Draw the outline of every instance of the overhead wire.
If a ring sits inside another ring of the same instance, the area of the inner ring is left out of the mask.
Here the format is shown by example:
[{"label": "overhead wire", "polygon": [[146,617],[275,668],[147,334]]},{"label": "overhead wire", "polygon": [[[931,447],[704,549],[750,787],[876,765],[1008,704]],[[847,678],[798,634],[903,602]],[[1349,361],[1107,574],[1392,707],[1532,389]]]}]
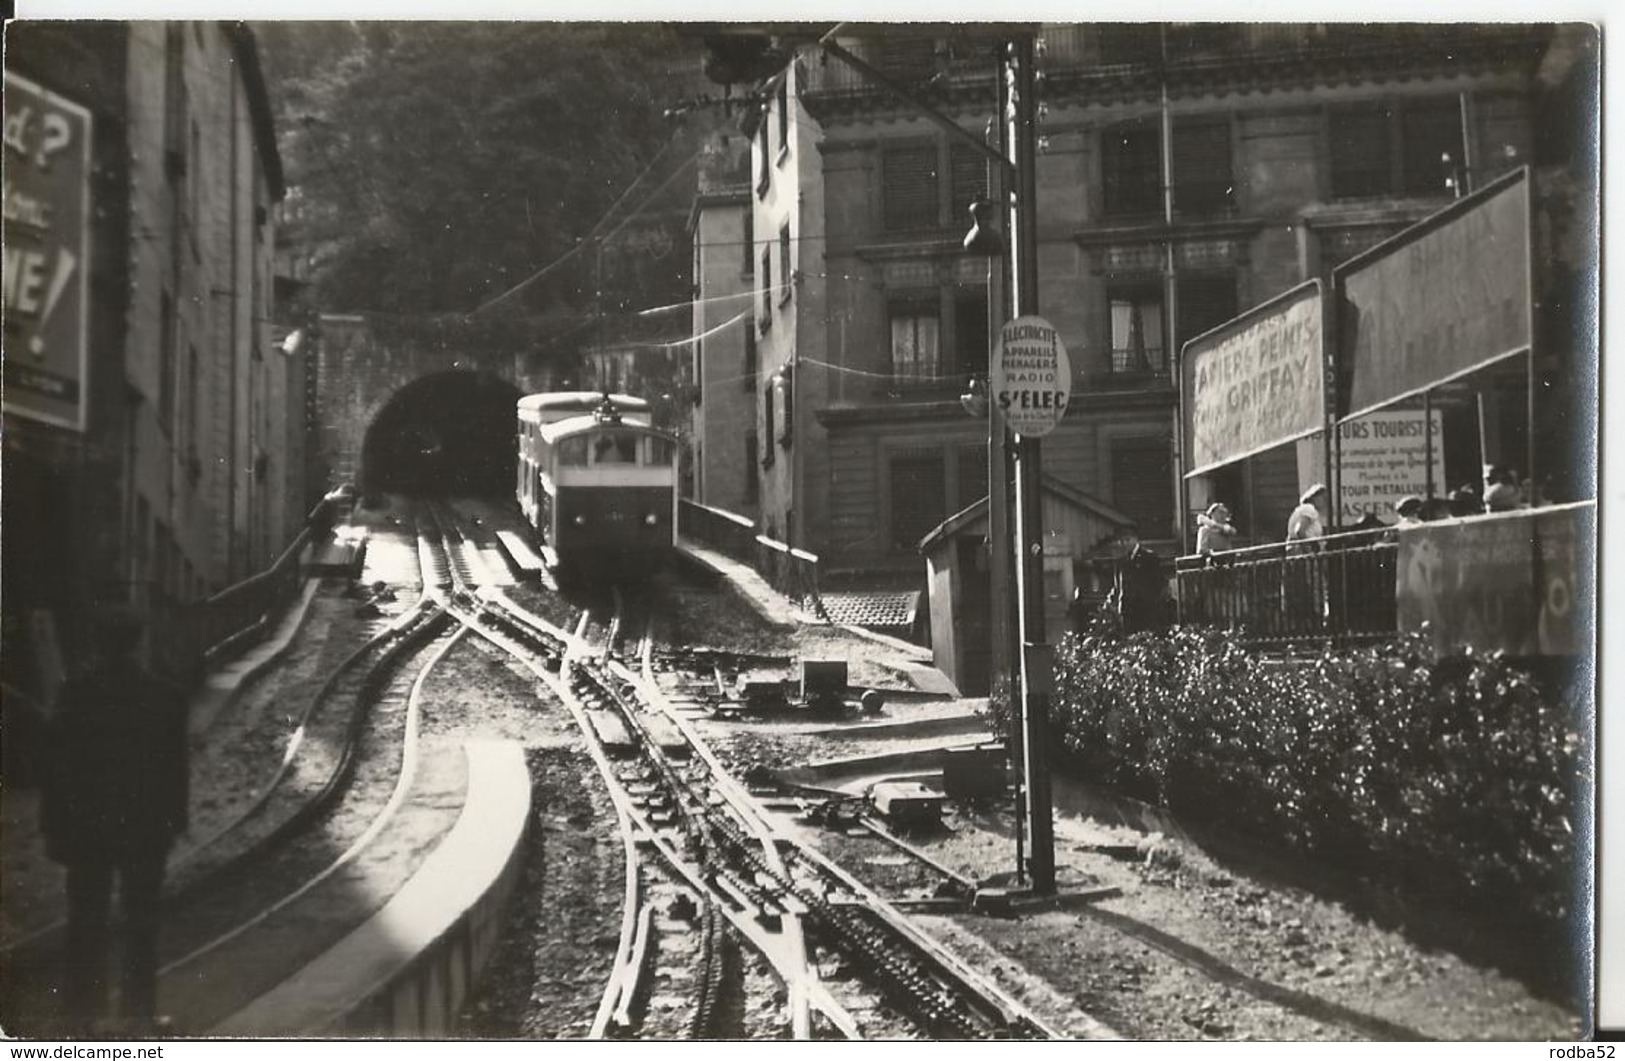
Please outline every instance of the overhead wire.
[{"label": "overhead wire", "polygon": [[596,223],[587,235],[578,240],[571,248],[514,286],[474,308],[465,316],[472,318],[520,293],[574,258],[594,243],[601,244],[617,233],[638,216],[680,175],[697,161],[704,148],[698,150],[681,164],[623,220],[615,229],[603,236],[598,235],[614,215],[616,210],[647,176],[665,153],[678,139],[679,130],[673,134],[639,175]]}]

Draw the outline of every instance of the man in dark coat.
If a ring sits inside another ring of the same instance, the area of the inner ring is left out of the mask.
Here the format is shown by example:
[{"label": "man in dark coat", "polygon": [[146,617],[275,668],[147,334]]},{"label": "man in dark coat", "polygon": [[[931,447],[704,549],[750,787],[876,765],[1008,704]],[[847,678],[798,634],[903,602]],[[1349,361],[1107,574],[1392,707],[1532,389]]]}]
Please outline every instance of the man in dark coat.
[{"label": "man in dark coat", "polygon": [[48,732],[42,819],[48,856],[67,867],[67,1004],[77,1032],[85,1032],[103,1015],[106,1003],[105,969],[111,936],[109,910],[114,876],[118,877],[124,923],[120,1009],[124,1034],[137,1035],[160,1030],[156,1013],[156,948],[160,897],[168,852],[176,836],[186,830],[188,810],[188,757],[186,704],[181,692],[150,674],[137,659],[142,627],[134,614],[120,610],[98,616],[96,658],[85,671],[64,682]]}]

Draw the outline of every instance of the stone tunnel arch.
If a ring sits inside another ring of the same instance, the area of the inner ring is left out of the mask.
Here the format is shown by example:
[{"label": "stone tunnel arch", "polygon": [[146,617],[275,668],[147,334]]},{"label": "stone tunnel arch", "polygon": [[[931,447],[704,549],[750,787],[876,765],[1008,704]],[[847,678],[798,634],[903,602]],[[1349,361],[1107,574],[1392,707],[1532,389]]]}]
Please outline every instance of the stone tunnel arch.
[{"label": "stone tunnel arch", "polygon": [[425,375],[398,389],[383,405],[367,427],[362,444],[358,484],[366,493],[500,497],[512,494],[516,468],[515,431],[516,404],[522,392],[512,383],[487,372],[456,370]]}]

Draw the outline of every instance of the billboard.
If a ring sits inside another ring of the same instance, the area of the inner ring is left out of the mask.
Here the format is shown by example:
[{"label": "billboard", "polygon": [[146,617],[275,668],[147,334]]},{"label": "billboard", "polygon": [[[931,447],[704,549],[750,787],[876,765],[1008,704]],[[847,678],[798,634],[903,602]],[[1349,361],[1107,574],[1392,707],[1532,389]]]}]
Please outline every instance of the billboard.
[{"label": "billboard", "polygon": [[1351,384],[1344,417],[1356,416],[1529,349],[1531,343],[1530,210],[1528,170],[1524,167],[1498,180],[1333,270],[1334,284],[1340,296],[1338,355]]},{"label": "billboard", "polygon": [[[1369,513],[1391,523],[1397,518],[1394,507],[1405,495],[1427,496],[1428,440],[1423,436],[1423,411],[1392,410],[1369,414],[1338,425],[1339,510],[1332,522],[1349,527]],[[1298,443],[1299,493],[1315,482],[1326,482],[1324,434],[1320,432]],[[1443,496],[1447,492],[1443,448],[1443,417],[1434,409],[1431,421],[1434,494]]]},{"label": "billboard", "polygon": [[1595,627],[1596,502],[1579,503],[1400,528],[1396,577],[1399,630],[1427,634],[1442,653],[1463,645],[1520,656],[1590,654]]},{"label": "billboard", "polygon": [[1324,428],[1326,418],[1322,289],[1318,280],[1305,283],[1186,343],[1182,359],[1182,393],[1187,444],[1187,478],[1274,447]]},{"label": "billboard", "polygon": [[90,136],[90,111],[7,71],[4,104],[4,412],[82,431],[85,427],[85,387],[87,368]]}]

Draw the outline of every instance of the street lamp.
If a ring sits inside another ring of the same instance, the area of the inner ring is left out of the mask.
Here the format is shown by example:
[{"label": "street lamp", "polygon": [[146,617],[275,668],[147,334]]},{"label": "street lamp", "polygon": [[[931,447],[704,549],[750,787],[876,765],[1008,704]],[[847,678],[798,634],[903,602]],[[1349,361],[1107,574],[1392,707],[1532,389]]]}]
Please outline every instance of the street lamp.
[{"label": "street lamp", "polygon": [[972,226],[962,241],[963,248],[968,254],[989,257],[1001,255],[1005,247],[1003,239],[997,228],[994,217],[994,202],[983,196],[979,196],[969,205],[968,210],[972,217]]}]

